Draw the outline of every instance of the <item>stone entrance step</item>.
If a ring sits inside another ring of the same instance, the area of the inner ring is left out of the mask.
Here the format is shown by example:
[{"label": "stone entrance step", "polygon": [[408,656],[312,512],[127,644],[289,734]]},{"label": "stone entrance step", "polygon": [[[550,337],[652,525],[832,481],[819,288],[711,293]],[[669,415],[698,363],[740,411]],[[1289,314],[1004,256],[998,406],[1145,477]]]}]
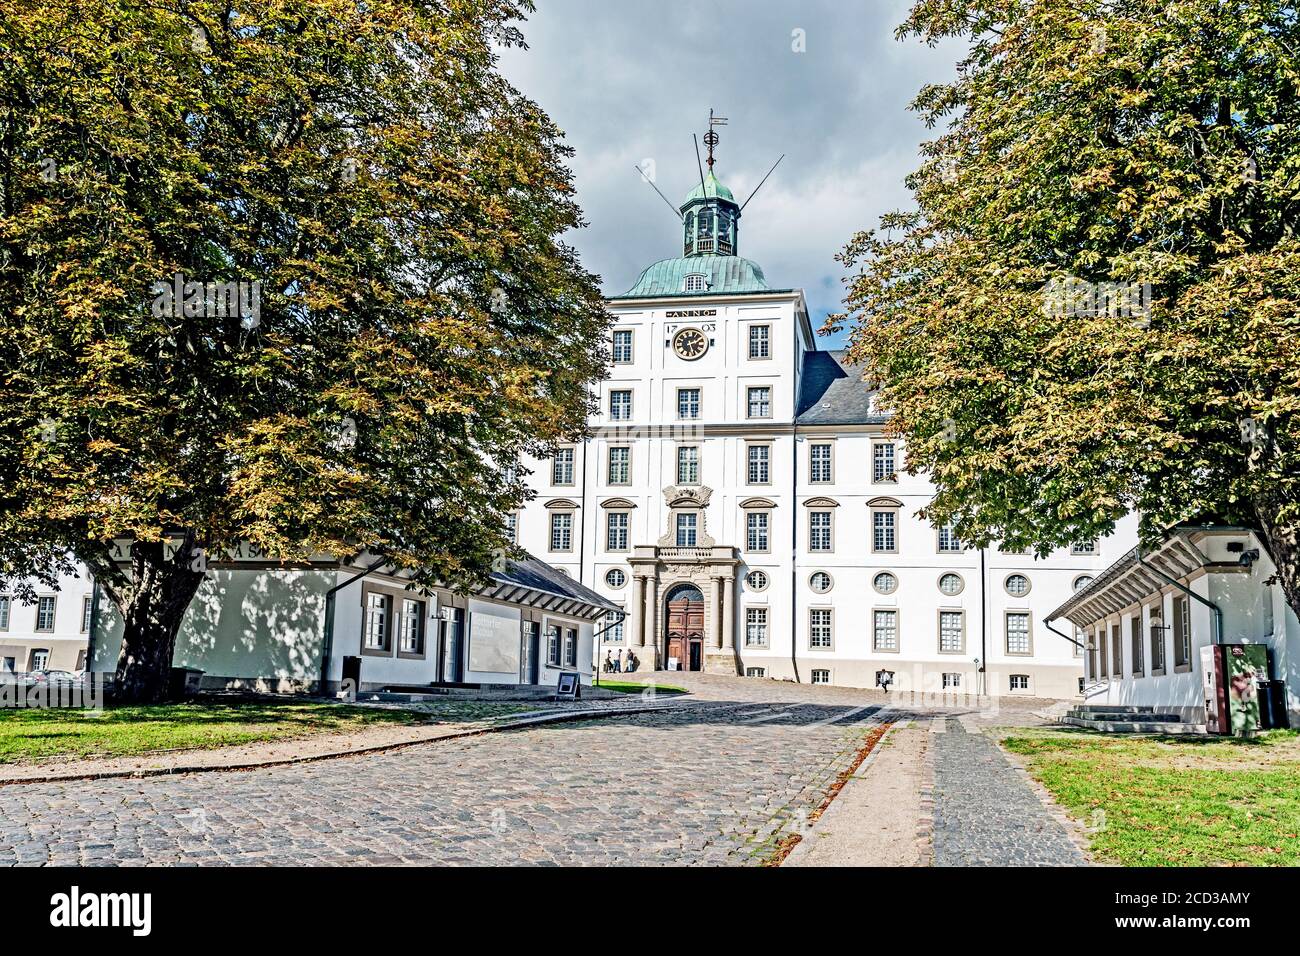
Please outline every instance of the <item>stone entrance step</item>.
[{"label": "stone entrance step", "polygon": [[1171,715],[1150,715],[1158,719],[1146,719],[1148,715],[1134,715],[1127,719],[1117,717],[1110,719],[1096,719],[1092,717],[1069,715],[1059,718],[1059,723],[1112,733],[1160,734],[1165,735],[1195,735],[1207,733],[1206,725],[1186,723]]}]

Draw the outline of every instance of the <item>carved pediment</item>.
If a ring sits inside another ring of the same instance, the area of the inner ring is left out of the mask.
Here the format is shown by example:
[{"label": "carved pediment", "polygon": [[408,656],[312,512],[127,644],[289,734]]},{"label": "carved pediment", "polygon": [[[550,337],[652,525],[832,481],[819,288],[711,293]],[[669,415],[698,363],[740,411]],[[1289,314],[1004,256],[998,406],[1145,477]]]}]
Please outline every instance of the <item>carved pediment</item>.
[{"label": "carved pediment", "polygon": [[600,507],[608,509],[631,509],[636,507],[635,503],[625,498],[612,498],[600,501]]},{"label": "carved pediment", "polygon": [[670,508],[693,507],[703,508],[708,506],[712,493],[712,489],[706,486],[671,486],[664,488],[663,493],[667,504]]},{"label": "carved pediment", "polygon": [[890,497],[876,497],[867,502],[867,507],[878,508],[902,508],[902,502]]},{"label": "carved pediment", "polygon": [[828,497],[821,496],[808,499],[802,503],[807,507],[817,507],[821,508],[832,507],[838,507],[839,503],[833,499]]},{"label": "carved pediment", "polygon": [[744,500],[739,503],[739,507],[743,509],[771,509],[777,507],[776,503],[767,498],[759,497],[752,497]]},{"label": "carved pediment", "polygon": [[569,510],[575,510],[580,507],[578,503],[570,499],[562,498],[548,500],[543,507],[548,509]]}]

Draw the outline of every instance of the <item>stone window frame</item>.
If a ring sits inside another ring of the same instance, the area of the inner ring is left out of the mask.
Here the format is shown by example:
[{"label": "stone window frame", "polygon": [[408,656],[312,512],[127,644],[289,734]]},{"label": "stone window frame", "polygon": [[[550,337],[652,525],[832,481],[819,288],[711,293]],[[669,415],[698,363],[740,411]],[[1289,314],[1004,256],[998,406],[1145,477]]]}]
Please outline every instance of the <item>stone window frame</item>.
[{"label": "stone window frame", "polygon": [[506,514],[505,528],[506,536],[511,544],[518,545],[518,532],[520,515],[520,511],[512,511]]},{"label": "stone window frame", "polygon": [[[770,649],[770,635],[771,621],[770,608],[764,604],[750,605],[746,604],[744,618],[743,648]],[[750,642],[750,616],[751,612],[762,612],[762,630],[763,638],[761,642]]]},{"label": "stone window frame", "polygon": [[[872,439],[870,443],[870,484],[898,485],[899,457],[898,442],[888,439]],[[892,470],[888,477],[878,478],[876,466],[877,462],[877,449],[883,446],[888,446],[892,451]]]},{"label": "stone window frame", "polygon": [[1124,665],[1125,661],[1123,650],[1124,636],[1123,621],[1122,616],[1112,622],[1108,622],[1108,630],[1111,643],[1112,665],[1116,677],[1122,680],[1124,676]]},{"label": "stone window frame", "polygon": [[[631,510],[623,507],[607,507],[605,511],[604,534],[605,552],[610,553],[627,553],[631,551]],[[611,526],[615,516],[620,516],[624,522],[623,534],[627,543],[622,547],[611,547]]]},{"label": "stone window frame", "polygon": [[[563,508],[554,508],[549,511],[547,544],[549,553],[574,553],[574,519],[577,509]],[[568,547],[556,547],[557,518],[568,516]]]},{"label": "stone window frame", "polygon": [[[894,572],[888,569],[878,569],[872,573],[871,580],[872,587],[875,592],[883,595],[892,595],[898,592],[900,585],[898,575]],[[877,586],[877,578],[884,574],[888,574],[894,583],[892,589],[886,591]]]},{"label": "stone window frame", "polygon": [[[1146,623],[1151,677],[1165,676],[1168,663],[1168,649],[1165,645],[1165,638],[1163,600],[1142,607]],[[1156,667],[1157,656],[1160,666]],[[1159,648],[1158,656],[1155,648]],[[1160,621],[1157,626],[1154,621]]]},{"label": "stone window frame", "polygon": [[[901,609],[896,606],[888,606],[874,605],[871,610],[871,645],[873,653],[882,653],[897,654],[901,653]],[[894,644],[892,648],[880,646],[877,640],[877,612],[893,614],[894,628]]]},{"label": "stone window frame", "polygon": [[[1004,590],[1010,597],[1018,599],[1027,598],[1032,591],[1033,587],[1032,579],[1026,574],[1020,571],[1014,571],[1007,574],[1002,583]],[[1026,583],[1026,590],[1021,594],[1016,594],[1010,589],[1009,584],[1012,578],[1023,578]]]},{"label": "stone window frame", "polygon": [[[627,571],[623,568],[618,566],[608,568],[602,578],[606,586],[614,590],[620,590],[626,587],[629,577]],[[622,581],[619,583],[615,583],[609,579],[616,573],[622,575]]]},{"label": "stone window frame", "polygon": [[[745,509],[745,528],[744,553],[751,554],[771,554],[772,523],[772,513],[770,509],[757,508]],[[764,531],[767,548],[750,548],[750,531],[749,524],[751,515],[764,517],[766,524]]]},{"label": "stone window frame", "polygon": [[[936,643],[937,653],[948,656],[965,655],[967,642],[967,616],[964,608],[956,607],[938,607],[936,611]],[[943,618],[945,614],[958,614],[961,622],[960,647],[955,650],[943,650]]]},{"label": "stone window frame", "polygon": [[[957,571],[949,569],[941,572],[936,581],[936,587],[944,597],[955,597],[964,592],[966,585],[964,575]],[[961,585],[956,591],[950,592],[945,591],[942,584],[943,580],[949,576],[953,576],[957,578]]]},{"label": "stone window frame", "polygon": [[699,272],[694,272],[683,275],[683,292],[703,292],[708,290],[709,286],[709,278],[708,274]]},{"label": "stone window frame", "polygon": [[[49,669],[49,661],[52,654],[52,648],[46,647],[30,647],[28,655],[28,661],[27,670],[30,672]],[[36,667],[36,655],[41,654],[45,655],[44,667]]]},{"label": "stone window frame", "polygon": [[[834,589],[835,585],[834,577],[826,569],[818,569],[809,574],[807,581],[807,585],[812,592],[816,594],[828,594]],[[813,579],[819,575],[823,575],[827,578],[828,584],[824,590],[819,590],[813,583]]]},{"label": "stone window frame", "polygon": [[[870,553],[877,554],[898,554],[901,534],[901,520],[902,502],[889,498],[873,498],[867,502],[869,514]],[[886,549],[876,548],[876,517],[877,513],[893,515],[893,547]]]},{"label": "stone window frame", "polygon": [[[744,485],[755,487],[769,487],[773,484],[772,479],[772,471],[774,443],[770,440],[747,440],[745,442]],[[766,468],[767,476],[767,481],[751,481],[751,449],[766,448],[767,452]]]},{"label": "stone window frame", "polygon": [[[941,672],[941,690],[956,690],[961,688],[961,672]],[[948,678],[952,678],[951,682]]]},{"label": "stone window frame", "polygon": [[[701,509],[674,509],[672,523],[674,546],[680,548],[698,548],[702,531]],[[683,543],[683,531],[690,531],[691,543]],[[692,518],[691,526],[686,529],[683,525],[683,518]]]},{"label": "stone window frame", "polygon": [[[809,442],[808,469],[808,485],[833,485],[835,481],[835,441],[817,440]],[[828,469],[829,477],[822,479],[815,477],[813,449],[825,448],[828,453],[826,465]]]},{"label": "stone window frame", "polygon": [[[834,607],[827,605],[816,605],[808,607],[806,619],[807,627],[806,643],[808,652],[813,653],[830,653],[835,651],[835,620]],[[814,627],[813,620],[814,615],[823,613],[828,614],[827,627],[829,631],[828,644],[813,646],[813,631]]]},{"label": "stone window frame", "polygon": [[[762,421],[771,420],[774,414],[774,389],[769,383],[759,385],[746,385],[745,398],[745,419]],[[767,410],[766,414],[753,414],[754,401],[752,394],[757,391],[763,391],[767,392],[766,403]]]},{"label": "stone window frame", "polygon": [[766,679],[766,668],[762,666],[746,666],[745,671],[745,677],[752,679]]},{"label": "stone window frame", "polygon": [[1129,619],[1129,636],[1131,661],[1130,672],[1134,678],[1145,678],[1146,660],[1142,609],[1140,605]]},{"label": "stone window frame", "polygon": [[[58,596],[49,594],[37,595],[35,604],[36,612],[33,633],[51,634],[55,632],[58,618]],[[49,602],[49,623],[45,626],[41,626],[41,614],[42,602]]]},{"label": "stone window frame", "polygon": [[[677,386],[675,391],[676,407],[676,420],[683,421],[696,421],[701,417],[703,409],[703,386],[695,386]],[[691,416],[682,416],[682,397],[684,392],[695,392],[695,414]]]},{"label": "stone window frame", "polygon": [[[698,442],[677,443],[674,457],[676,486],[696,487],[702,484],[702,447]],[[694,480],[686,480],[683,476],[683,453],[688,450],[694,450],[695,454],[694,467]]]},{"label": "stone window frame", "polygon": [[[832,682],[831,668],[810,668],[810,684],[815,685],[829,686]],[[825,674],[825,680],[817,680],[817,674]]]},{"label": "stone window frame", "polygon": [[12,613],[13,599],[11,594],[3,593],[0,598],[0,632],[9,632]]},{"label": "stone window frame", "polygon": [[[1171,599],[1170,616],[1172,620],[1170,633],[1173,640],[1174,658],[1174,673],[1188,673],[1192,668],[1191,600],[1186,594],[1172,594]],[[1184,659],[1180,661],[1180,651],[1185,649],[1186,653],[1181,655]],[[1182,637],[1185,632],[1186,638],[1185,646]]]},{"label": "stone window frame", "polygon": [[[628,365],[635,364],[635,329],[614,329],[611,333],[611,364],[620,365]],[[617,337],[621,334],[627,334],[627,359],[618,359]]]},{"label": "stone window frame", "polygon": [[[576,485],[577,460],[576,445],[559,445],[552,456],[551,479],[551,485],[555,487],[572,487]],[[568,465],[569,479],[565,481],[557,480],[561,463],[559,456],[561,452],[568,452],[569,456]]]},{"label": "stone window frame", "polygon": [[[393,659],[427,660],[429,647],[428,624],[432,607],[451,606],[450,602],[445,602],[437,591],[429,596],[400,586],[371,579],[362,581],[361,595],[362,623],[359,645],[359,654],[363,656]],[[420,651],[401,651],[401,628],[404,619],[401,615],[405,608],[400,602],[411,599],[421,605]],[[370,625],[370,595],[378,595],[385,600],[385,645],[381,648],[367,646],[367,641]],[[467,627],[468,614],[461,627]]]},{"label": "stone window frame", "polygon": [[[1003,618],[1004,653],[1009,657],[1034,657],[1034,638],[1031,612],[1026,609],[1009,609],[1004,609]],[[1026,631],[1027,651],[1011,651],[1011,633],[1009,625],[1012,616],[1020,616],[1026,618]]]},{"label": "stone window frame", "polygon": [[93,603],[91,594],[83,595],[82,602],[82,607],[80,619],[79,634],[88,634],[90,630]]},{"label": "stone window frame", "polygon": [[[746,335],[747,349],[747,361],[770,361],[772,357],[772,349],[771,322],[755,322],[749,324]],[[766,354],[760,355],[755,355],[755,332],[759,329],[765,330],[765,335],[762,340]]]},{"label": "stone window frame", "polygon": [[[770,585],[770,576],[767,571],[761,568],[751,568],[746,573],[743,579],[744,584],[747,590],[756,593],[761,593],[766,591]],[[750,579],[754,574],[762,575],[763,582],[761,586],[754,585]]]},{"label": "stone window frame", "polygon": [[[1097,556],[1099,553],[1099,543],[1097,538],[1082,541],[1078,541],[1071,543],[1069,551],[1071,556]],[[1082,545],[1088,545],[1084,549]]]},{"label": "stone window frame", "polygon": [[[1008,693],[1030,693],[1032,689],[1032,685],[1031,676],[1027,674],[1010,674],[1008,682]],[[1021,687],[1015,686],[1018,681],[1022,681],[1025,686]]]},{"label": "stone window frame", "polygon": [[[609,388],[606,414],[610,422],[626,422],[631,421],[634,415],[635,403],[634,389],[630,387]],[[626,395],[626,415],[615,415],[615,395],[621,396]]]},{"label": "stone window frame", "polygon": [[[633,444],[619,442],[607,444],[605,459],[606,470],[606,485],[612,487],[626,487],[633,484]],[[620,449],[627,451],[626,470],[627,479],[623,481],[613,481],[613,452]]]},{"label": "stone window frame", "polygon": [[[836,519],[835,514],[839,506],[838,502],[833,499],[824,497],[814,497],[806,500],[802,503],[807,510],[807,518],[805,522],[805,545],[807,553],[822,555],[834,553],[836,544]],[[813,515],[827,514],[829,546],[825,548],[813,548]]]},{"label": "stone window frame", "polygon": [[[393,604],[396,627],[394,632],[396,655],[397,659],[426,660],[428,652],[428,625],[430,614],[430,603],[427,597],[422,597],[414,592],[405,592],[401,600],[401,616],[396,615],[397,603]],[[419,628],[417,650],[404,650],[402,646],[406,621],[406,602],[415,603],[419,609]]]},{"label": "stone window frame", "polygon": [[[935,554],[964,554],[967,549],[965,544],[957,535],[951,524],[935,528]],[[944,537],[945,533],[950,536],[951,541],[956,543],[956,547],[944,547]]]}]

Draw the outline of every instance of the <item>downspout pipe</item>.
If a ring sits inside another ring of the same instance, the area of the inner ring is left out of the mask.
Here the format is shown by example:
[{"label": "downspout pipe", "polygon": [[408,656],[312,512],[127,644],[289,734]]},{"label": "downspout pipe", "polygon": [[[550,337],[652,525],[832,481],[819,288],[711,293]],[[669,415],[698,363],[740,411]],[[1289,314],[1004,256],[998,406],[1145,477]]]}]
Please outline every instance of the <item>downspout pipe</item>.
[{"label": "downspout pipe", "polygon": [[336,594],[341,590],[373,573],[388,563],[388,559],[380,559],[366,569],[329,589],[325,595],[325,616],[323,630],[322,657],[320,683],[320,694],[325,695],[331,658],[334,630],[334,611]]},{"label": "downspout pipe", "polygon": [[1046,618],[1043,623],[1046,628],[1053,633],[1061,637],[1082,650],[1087,651],[1087,646],[1083,644],[1061,631],[1052,626],[1051,622],[1055,618]]},{"label": "downspout pipe", "polygon": [[1214,629],[1212,643],[1218,645],[1222,643],[1223,631],[1223,614],[1221,608],[1215,603],[1203,597],[1175,579],[1144,561],[1140,546],[1134,549],[1137,563],[1157,577],[1209,608],[1213,611]]}]

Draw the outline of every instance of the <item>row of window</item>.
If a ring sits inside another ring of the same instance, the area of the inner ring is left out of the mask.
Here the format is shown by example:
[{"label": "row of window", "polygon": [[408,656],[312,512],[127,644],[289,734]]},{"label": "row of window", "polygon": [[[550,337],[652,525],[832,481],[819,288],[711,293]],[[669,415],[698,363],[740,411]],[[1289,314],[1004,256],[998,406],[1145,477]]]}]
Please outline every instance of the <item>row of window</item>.
[{"label": "row of window", "polygon": [[[1164,675],[1167,665],[1166,631],[1172,639],[1173,661],[1175,669],[1190,669],[1192,646],[1189,598],[1184,595],[1175,595],[1171,602],[1171,622],[1167,625],[1162,621],[1160,605],[1152,605],[1147,610],[1146,617],[1148,622],[1144,641],[1143,615],[1140,611],[1129,618],[1129,674],[1134,677],[1147,677],[1148,652],[1151,677]],[[1124,677],[1123,629],[1121,623],[1111,623],[1108,636],[1106,624],[1098,625],[1089,648],[1087,667],[1090,678]]]},{"label": "row of window", "polygon": [[[749,443],[746,454],[746,483],[752,485],[771,485],[771,466],[772,446],[768,443]],[[612,445],[607,447],[606,480],[609,485],[631,485],[631,445]],[[678,485],[700,484],[700,445],[678,445],[677,450],[676,477]],[[810,446],[809,481],[813,484],[833,484],[832,444],[816,443]],[[876,483],[894,483],[898,480],[895,465],[895,447],[893,443],[874,443],[873,449],[872,481]],[[552,459],[551,485],[570,486],[575,485],[575,448],[559,448]],[[616,390],[610,393],[610,417],[617,422],[631,419],[631,391]],[[750,388],[749,407],[752,417],[770,417],[770,388]],[[697,418],[699,413],[699,389],[679,389],[679,416],[685,418]]]},{"label": "row of window", "polygon": [[[35,632],[54,632],[58,597],[52,595],[37,596]],[[0,632],[9,631],[12,609],[12,597],[8,595],[0,595]],[[88,595],[83,597],[80,633],[88,633],[90,628],[91,599]]]},{"label": "row of window", "polygon": [[[749,359],[756,360],[771,358],[771,327],[767,324],[749,324],[748,329],[747,353]],[[633,364],[635,355],[634,340],[634,329],[615,329],[612,334],[612,362],[617,365]],[[701,291],[707,278],[702,275],[687,277],[688,287],[693,278],[699,288],[687,288],[687,291]]]},{"label": "row of window", "polygon": [[[936,639],[938,653],[963,654],[966,648],[966,630],[965,611],[958,609],[939,609],[937,618]],[[878,608],[873,610],[871,628],[872,649],[876,652],[897,653],[900,649],[900,610],[896,608]],[[1032,656],[1033,648],[1029,611],[1007,611],[1004,615],[1004,650],[1008,656]],[[832,650],[834,646],[834,608],[809,608],[807,650]],[[769,644],[769,607],[750,606],[745,609],[745,647],[766,648]]]},{"label": "row of window", "polygon": [[[751,419],[770,419],[772,415],[772,388],[768,386],[749,386],[746,393],[746,418]],[[633,414],[633,393],[632,389],[618,388],[609,390],[607,412],[610,421],[631,421]],[[677,390],[677,416],[679,420],[698,420],[701,413],[701,389],[697,387],[684,387]]]},{"label": "row of window", "polygon": [[[1028,691],[1030,684],[1029,676],[1021,674],[1009,675],[1008,687],[1012,691]],[[960,689],[962,674],[955,672],[944,672],[942,676],[942,685],[945,690],[952,689]],[[831,681],[831,673],[829,669],[811,669],[811,684],[829,685]],[[751,678],[766,678],[766,667],[746,667],[745,676]]]}]

